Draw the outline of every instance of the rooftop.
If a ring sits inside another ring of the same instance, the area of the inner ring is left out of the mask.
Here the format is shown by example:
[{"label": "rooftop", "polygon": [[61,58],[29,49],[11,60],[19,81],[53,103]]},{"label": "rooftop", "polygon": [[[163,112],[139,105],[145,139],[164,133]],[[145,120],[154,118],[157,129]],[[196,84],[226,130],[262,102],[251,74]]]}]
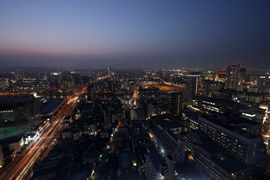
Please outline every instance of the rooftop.
[{"label": "rooftop", "polygon": [[233,173],[245,170],[249,168],[250,168],[246,163],[239,161],[231,155],[228,153],[225,152],[220,155],[222,156],[215,156],[211,157],[211,160],[216,164],[222,168],[227,172],[230,174]]},{"label": "rooftop", "polygon": [[152,117],[154,121],[158,123],[160,125],[165,128],[170,128],[168,129],[172,128],[179,127],[186,125],[186,122],[184,121],[181,120],[183,119],[178,119],[171,115],[166,115],[168,114],[164,115],[156,116]]},{"label": "rooftop", "polygon": [[152,127],[151,129],[155,136],[160,137],[162,135],[162,131],[158,128],[156,127]]},{"label": "rooftop", "polygon": [[206,151],[212,156],[218,153],[224,152],[225,150],[225,149],[213,142],[212,141],[209,137],[202,137],[204,138],[200,138],[202,143],[198,145]]},{"label": "rooftop", "polygon": [[196,119],[197,121],[199,114],[200,113],[196,112],[193,111],[188,109],[184,111],[183,114],[184,114],[188,117],[194,119]]},{"label": "rooftop", "polygon": [[166,132],[177,142],[179,138],[176,136],[178,135],[176,135],[170,130],[164,130],[163,134],[164,133]]},{"label": "rooftop", "polygon": [[[254,139],[260,137],[253,134],[243,130],[240,131],[236,129],[233,127],[235,124],[232,124],[228,126],[225,126],[219,123],[217,119],[215,117],[207,115],[208,114],[204,114],[204,115],[199,116],[209,121],[218,125],[227,129],[244,137],[250,139]],[[237,124],[242,123],[242,121],[238,123]]]},{"label": "rooftop", "polygon": [[119,164],[120,168],[125,168],[132,167],[131,157],[130,156],[128,152],[123,152],[125,153],[120,153],[119,156]]},{"label": "rooftop", "polygon": [[225,99],[215,98],[204,96],[197,96],[194,98],[205,100],[203,101],[208,101],[216,103],[224,103],[233,105],[237,104],[239,104],[233,101],[227,100]]},{"label": "rooftop", "polygon": [[40,106],[40,114],[43,115],[53,115],[53,114],[61,104],[62,104],[65,99],[63,98],[58,98],[54,99],[51,99],[44,103]]}]

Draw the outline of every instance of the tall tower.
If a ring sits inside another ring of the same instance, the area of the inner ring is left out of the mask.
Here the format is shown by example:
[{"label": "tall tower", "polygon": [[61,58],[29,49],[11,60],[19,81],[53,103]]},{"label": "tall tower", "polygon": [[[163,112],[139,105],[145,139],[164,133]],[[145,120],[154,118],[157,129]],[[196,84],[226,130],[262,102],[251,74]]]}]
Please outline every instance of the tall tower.
[{"label": "tall tower", "polygon": [[241,68],[241,64],[239,63],[238,65],[236,64],[229,66],[227,66],[226,74],[226,78],[225,87],[227,89],[236,89],[239,81],[239,79]]},{"label": "tall tower", "polygon": [[108,69],[108,74],[110,78],[112,75],[112,66],[109,66]]},{"label": "tall tower", "polygon": [[188,100],[191,101],[192,101],[193,98],[197,95],[198,91],[199,81],[200,75],[187,75],[186,78],[187,76],[186,83],[186,91],[185,95]]},{"label": "tall tower", "polygon": [[87,88],[87,91],[88,101],[92,101],[93,104],[95,104],[95,93],[94,86],[93,85],[89,85]]},{"label": "tall tower", "polygon": [[168,96],[168,112],[169,110],[170,114],[177,115],[181,115],[182,111],[182,101],[183,97],[182,93],[169,93]]}]

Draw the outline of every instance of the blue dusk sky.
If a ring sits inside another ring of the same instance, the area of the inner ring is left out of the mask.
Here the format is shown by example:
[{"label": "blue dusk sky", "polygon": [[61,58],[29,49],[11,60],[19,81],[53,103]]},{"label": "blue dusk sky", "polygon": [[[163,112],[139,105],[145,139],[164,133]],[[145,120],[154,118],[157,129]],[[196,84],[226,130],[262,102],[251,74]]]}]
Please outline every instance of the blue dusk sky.
[{"label": "blue dusk sky", "polygon": [[211,0],[178,0],[174,1],[156,0],[79,0],[45,0],[41,1],[33,0],[0,0],[0,60],[1,66],[43,66],[52,67],[57,66],[83,68],[103,68],[108,66],[134,68],[143,67],[171,68],[192,67],[224,67],[229,64],[242,63],[243,67],[252,68],[265,68],[270,69],[270,0],[239,0],[233,1]]}]

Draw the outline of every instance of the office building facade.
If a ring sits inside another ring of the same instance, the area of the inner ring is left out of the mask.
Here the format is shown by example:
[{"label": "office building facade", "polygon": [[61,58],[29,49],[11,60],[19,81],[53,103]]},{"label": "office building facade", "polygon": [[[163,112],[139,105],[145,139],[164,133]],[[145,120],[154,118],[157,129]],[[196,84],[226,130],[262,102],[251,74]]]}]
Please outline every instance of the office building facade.
[{"label": "office building facade", "polygon": [[186,78],[187,78],[186,81],[186,90],[185,95],[186,99],[188,99],[190,101],[196,96],[198,92],[199,82],[200,75],[187,75]]},{"label": "office building facade", "polygon": [[228,89],[236,89],[239,81],[241,69],[241,64],[236,65],[235,63],[234,65],[228,66],[227,65],[226,73],[226,77],[225,88]]}]

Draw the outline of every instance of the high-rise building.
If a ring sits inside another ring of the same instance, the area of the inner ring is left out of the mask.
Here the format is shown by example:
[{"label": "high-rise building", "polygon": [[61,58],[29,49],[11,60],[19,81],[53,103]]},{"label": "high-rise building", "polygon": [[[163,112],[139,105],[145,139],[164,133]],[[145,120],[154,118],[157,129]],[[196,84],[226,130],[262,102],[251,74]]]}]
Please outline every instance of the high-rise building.
[{"label": "high-rise building", "polygon": [[202,95],[205,96],[211,96],[214,92],[219,91],[221,90],[223,86],[221,82],[208,80],[204,80],[204,83]]},{"label": "high-rise building", "polygon": [[19,74],[14,74],[15,80],[16,81],[22,80],[25,79],[25,74],[23,73]]},{"label": "high-rise building", "polygon": [[269,92],[270,86],[269,87],[270,81],[270,76],[267,76],[263,75],[258,77],[257,86],[259,90],[260,93],[269,93],[270,91]]},{"label": "high-rise building", "polygon": [[10,87],[9,86],[9,79],[7,78],[0,78],[0,88]]},{"label": "high-rise building", "polygon": [[95,94],[94,87],[95,86],[91,85],[87,87],[87,91],[88,101],[92,101],[94,103],[95,98]]},{"label": "high-rise building", "polygon": [[159,139],[159,148],[161,149],[161,153],[162,153],[165,155],[171,155],[176,163],[184,163],[185,159],[185,143],[186,142],[182,141],[181,137],[179,137],[172,132],[172,131],[165,129]]},{"label": "high-rise building", "polygon": [[218,80],[218,74],[211,71],[210,71],[206,73],[204,77],[204,80],[208,80],[215,81],[217,78]]},{"label": "high-rise building", "polygon": [[190,155],[194,160],[196,164],[196,169],[209,179],[251,179],[252,171],[250,166],[244,162],[239,160],[236,156],[234,156],[223,148],[217,144],[213,142],[214,141],[202,132],[197,130],[198,131],[191,131],[184,135],[185,140],[188,145],[186,146],[188,151],[191,151],[192,155]]},{"label": "high-rise building", "polygon": [[35,99],[33,95],[25,95],[21,96],[8,98],[4,98],[0,99],[0,139],[4,139],[10,137],[16,136],[18,137],[31,127],[33,127],[35,123],[35,118],[34,118],[37,114],[38,109],[37,111],[36,103]]},{"label": "high-rise building", "polygon": [[108,92],[114,92],[114,81],[112,78],[108,83]]},{"label": "high-rise building", "polygon": [[207,115],[203,115],[198,117],[198,123],[199,129],[207,134],[212,140],[214,142],[218,144],[247,164],[252,164],[256,163],[258,158],[259,146],[261,142],[261,137],[253,134],[243,129],[247,129],[247,126],[241,130],[235,128],[235,126],[229,125],[235,123],[233,122],[239,120],[239,118],[229,117],[226,115],[221,114],[217,117]]},{"label": "high-rise building", "polygon": [[235,91],[238,84],[241,70],[241,64],[239,63],[238,65],[236,64],[229,66],[227,66],[226,74],[226,78],[225,87],[227,89],[235,89]]},{"label": "high-rise building", "polygon": [[112,66],[109,66],[108,69],[108,74],[110,78],[112,75]]},{"label": "high-rise building", "polygon": [[186,78],[187,76],[186,83],[186,91],[185,95],[188,100],[191,101],[192,101],[193,98],[197,95],[198,91],[199,81],[200,75],[187,75]]},{"label": "high-rise building", "polygon": [[164,77],[164,73],[161,69],[161,71],[157,71],[156,74],[156,75],[162,79]]},{"label": "high-rise building", "polygon": [[183,97],[182,93],[169,93],[168,96],[168,110],[170,114],[177,115],[181,115],[182,111],[182,101]]},{"label": "high-rise building", "polygon": [[162,157],[158,152],[152,151],[146,155],[145,162],[145,177],[149,180],[158,180],[156,179],[168,180],[173,179],[174,166],[173,159],[170,155],[167,156],[165,161]]},{"label": "high-rise building", "polygon": [[107,111],[104,111],[104,127],[107,129],[111,129],[112,123],[112,115],[111,110]]},{"label": "high-rise building", "polygon": [[226,79],[226,71],[218,71],[218,79]]},{"label": "high-rise building", "polygon": [[239,83],[244,83],[246,79],[246,68],[240,68],[239,81]]}]

